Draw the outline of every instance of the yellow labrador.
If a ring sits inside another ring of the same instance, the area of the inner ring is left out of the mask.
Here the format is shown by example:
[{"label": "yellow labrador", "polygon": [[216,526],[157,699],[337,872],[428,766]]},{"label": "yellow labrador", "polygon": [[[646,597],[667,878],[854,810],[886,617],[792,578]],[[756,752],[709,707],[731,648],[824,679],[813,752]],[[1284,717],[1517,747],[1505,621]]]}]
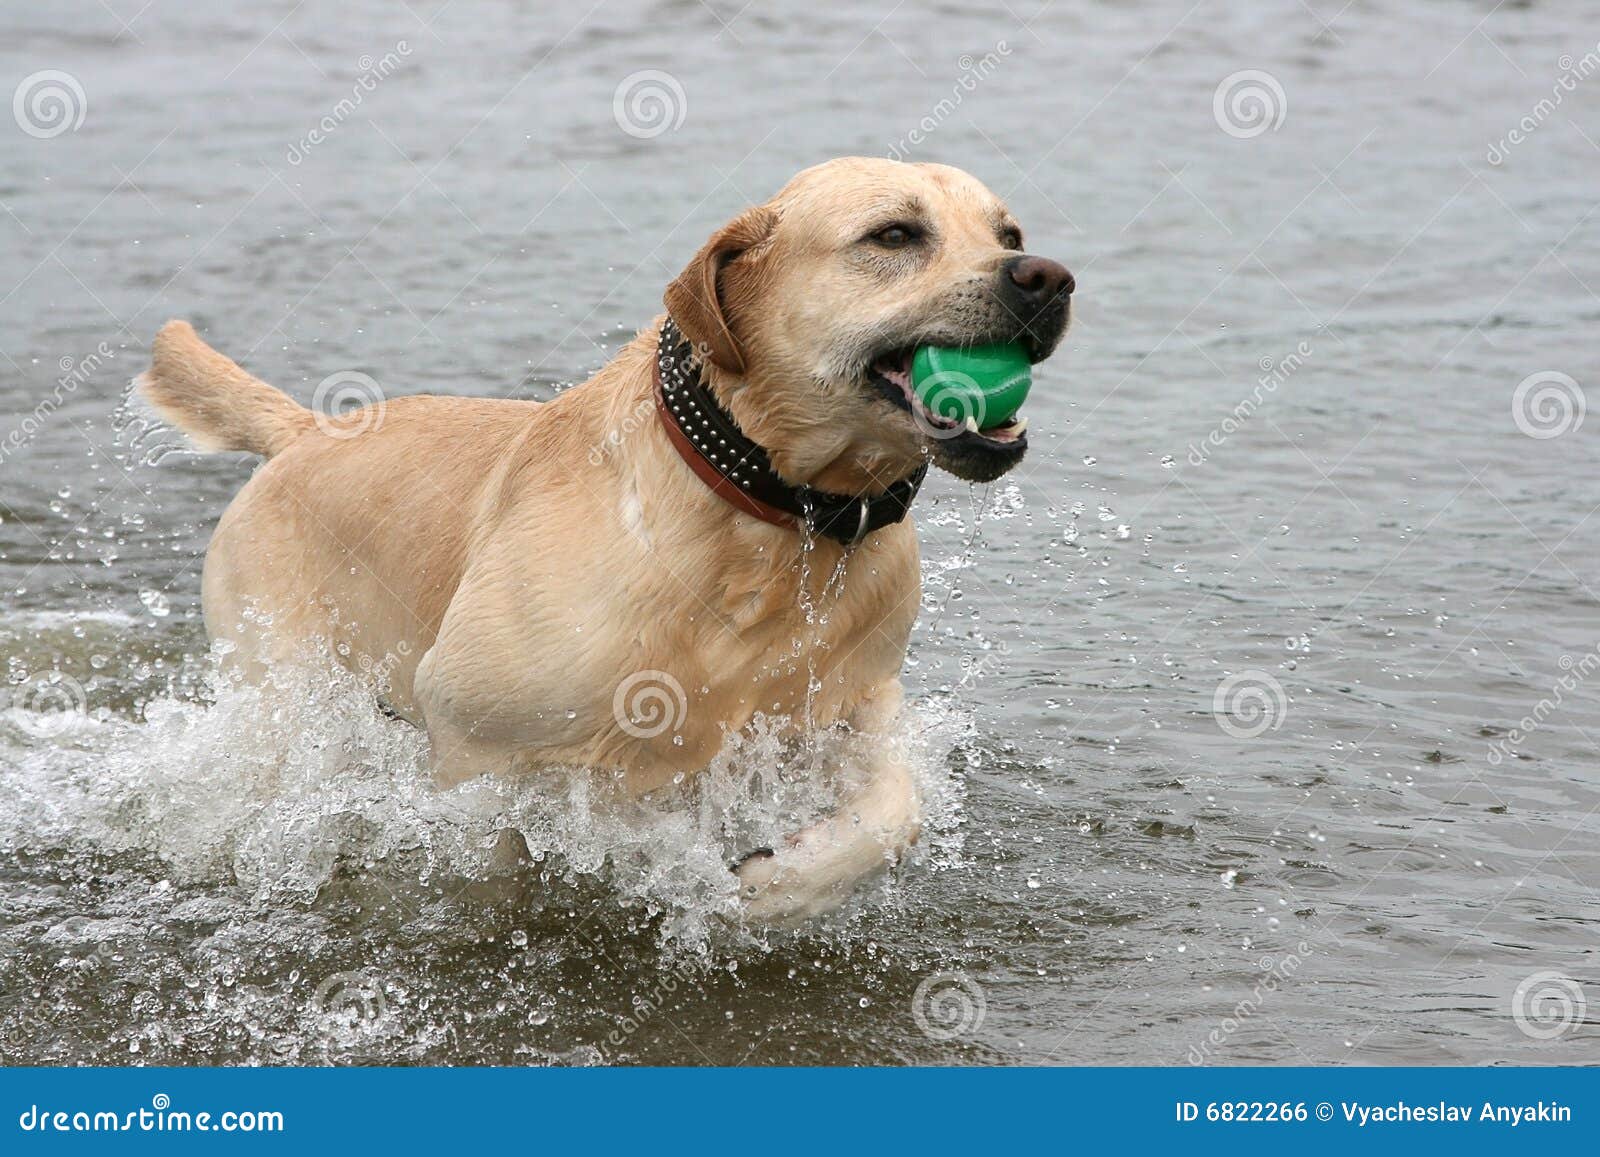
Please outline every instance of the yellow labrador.
[{"label": "yellow labrador", "polygon": [[918,544],[906,510],[928,460],[963,478],[987,482],[1018,463],[1027,447],[1022,421],[979,431],[929,414],[909,388],[910,357],[918,346],[1022,341],[1035,362],[1049,355],[1067,326],[1073,278],[1058,262],[1023,254],[1020,229],[1002,202],[971,175],[946,166],[849,157],[813,167],[715,233],[664,294],[667,309],[590,380],[546,403],[410,395],[340,416],[314,414],[210,348],[181,320],[161,329],[139,391],[204,450],[253,452],[267,459],[220,519],[202,576],[206,627],[246,668],[284,661],[309,639],[323,642],[352,669],[382,673],[380,692],[392,711],[426,729],[440,783],[534,766],[599,768],[640,794],[704,767],[727,738],[760,716],[786,718],[797,731],[842,723],[860,734],[866,774],[835,816],[735,865],[748,919],[784,923],[838,906],[861,878],[896,861],[919,834],[918,790],[889,736],[902,699],[898,675],[919,602]]}]

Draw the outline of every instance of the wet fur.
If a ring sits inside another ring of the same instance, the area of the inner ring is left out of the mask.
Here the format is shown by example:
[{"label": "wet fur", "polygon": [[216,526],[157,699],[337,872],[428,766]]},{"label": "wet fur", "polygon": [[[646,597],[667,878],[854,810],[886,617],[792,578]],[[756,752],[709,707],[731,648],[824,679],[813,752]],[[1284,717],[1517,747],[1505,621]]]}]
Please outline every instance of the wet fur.
[{"label": "wet fur", "polygon": [[[792,921],[839,905],[860,878],[896,861],[918,836],[920,807],[914,779],[889,738],[901,703],[899,673],[920,597],[916,537],[910,520],[880,530],[850,556],[836,590],[824,590],[843,553],[827,540],[804,556],[799,533],[742,516],[711,493],[676,455],[650,408],[658,317],[593,378],[548,403],[423,396],[390,399],[374,412],[320,419],[211,348],[183,321],[163,328],[139,391],[203,448],[254,452],[268,459],[223,514],[207,554],[202,595],[208,631],[235,644],[234,661],[247,671],[286,660],[305,638],[323,639],[348,666],[387,671],[387,706],[427,730],[440,783],[540,766],[584,766],[606,773],[601,783],[634,795],[704,767],[725,740],[763,712],[818,727],[847,722],[862,738],[856,790],[835,816],[736,866],[748,917]],[[665,293],[670,312],[705,355],[713,389],[789,480],[837,490],[880,489],[919,467],[931,449],[909,418],[859,386],[860,363],[873,346],[923,333],[971,343],[1011,324],[979,292],[1007,255],[994,234],[1005,208],[973,178],[955,169],[852,158],[806,170],[766,205],[745,212],[711,238]],[[938,253],[877,278],[850,246],[885,205],[916,203],[939,222]],[[630,735],[612,711],[619,684],[642,671],[666,672],[685,694],[682,724],[657,736]]]}]

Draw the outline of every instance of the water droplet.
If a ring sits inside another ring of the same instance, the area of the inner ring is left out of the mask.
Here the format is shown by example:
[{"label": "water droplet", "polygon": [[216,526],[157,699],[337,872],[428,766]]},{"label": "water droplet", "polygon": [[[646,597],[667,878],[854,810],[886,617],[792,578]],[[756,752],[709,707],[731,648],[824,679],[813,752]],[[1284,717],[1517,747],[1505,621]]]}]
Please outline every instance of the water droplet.
[{"label": "water droplet", "polygon": [[165,617],[170,613],[170,607],[167,597],[160,591],[146,589],[139,592],[140,601],[151,615],[158,618]]}]

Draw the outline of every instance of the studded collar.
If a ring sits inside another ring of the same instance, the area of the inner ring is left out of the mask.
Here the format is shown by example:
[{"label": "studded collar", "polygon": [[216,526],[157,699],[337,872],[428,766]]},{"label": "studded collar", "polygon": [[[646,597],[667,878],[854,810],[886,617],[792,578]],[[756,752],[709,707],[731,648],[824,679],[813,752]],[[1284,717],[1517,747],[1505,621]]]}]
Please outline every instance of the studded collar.
[{"label": "studded collar", "polygon": [[658,411],[671,442],[695,473],[722,499],[742,511],[771,524],[792,528],[806,527],[849,548],[859,544],[875,530],[903,520],[927,472],[926,465],[877,496],[839,494],[789,484],[776,473],[764,448],[744,435],[730,413],[717,401],[704,381],[699,360],[687,338],[669,316],[662,326],[655,364],[655,393]]}]

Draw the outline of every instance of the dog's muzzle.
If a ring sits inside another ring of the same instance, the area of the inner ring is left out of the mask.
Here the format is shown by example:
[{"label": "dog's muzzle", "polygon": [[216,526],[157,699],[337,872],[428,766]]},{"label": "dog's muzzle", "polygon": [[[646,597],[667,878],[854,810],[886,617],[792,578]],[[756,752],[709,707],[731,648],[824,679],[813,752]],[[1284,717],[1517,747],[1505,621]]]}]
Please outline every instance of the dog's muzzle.
[{"label": "dog's muzzle", "polygon": [[1076,286],[1072,273],[1063,264],[1048,258],[1032,255],[1019,255],[1004,262],[998,272],[994,290],[997,301],[1017,322],[1019,338],[1025,345],[1033,362],[1041,361],[1053,351],[1066,330],[1070,314],[1070,300]]}]

